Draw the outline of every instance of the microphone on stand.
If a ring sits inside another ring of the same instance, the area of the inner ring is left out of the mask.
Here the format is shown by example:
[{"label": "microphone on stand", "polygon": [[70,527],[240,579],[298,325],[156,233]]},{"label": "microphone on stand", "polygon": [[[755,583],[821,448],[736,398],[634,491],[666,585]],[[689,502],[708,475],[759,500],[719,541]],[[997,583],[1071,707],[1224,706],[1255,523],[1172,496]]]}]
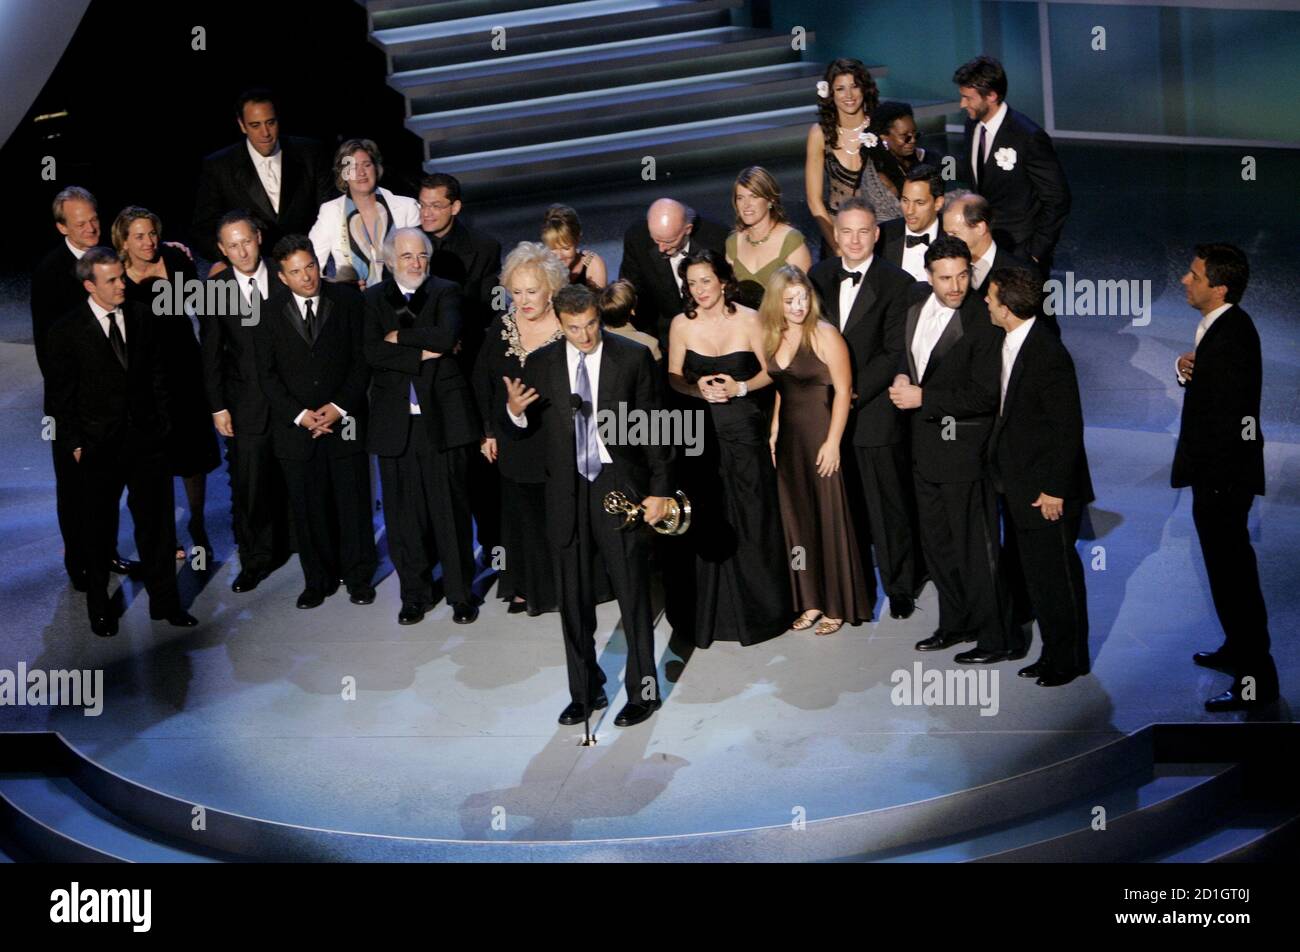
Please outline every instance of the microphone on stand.
[{"label": "microphone on stand", "polygon": [[[590,730],[590,706],[589,673],[584,662],[583,666],[584,716],[585,734],[580,746],[594,746],[596,741]],[[576,423],[577,414],[585,411],[585,403],[579,394],[571,392],[570,397],[571,417]],[[582,436],[581,453],[583,460],[587,458],[586,435],[586,425],[580,428]],[[586,478],[578,471],[577,478],[581,480]]]}]

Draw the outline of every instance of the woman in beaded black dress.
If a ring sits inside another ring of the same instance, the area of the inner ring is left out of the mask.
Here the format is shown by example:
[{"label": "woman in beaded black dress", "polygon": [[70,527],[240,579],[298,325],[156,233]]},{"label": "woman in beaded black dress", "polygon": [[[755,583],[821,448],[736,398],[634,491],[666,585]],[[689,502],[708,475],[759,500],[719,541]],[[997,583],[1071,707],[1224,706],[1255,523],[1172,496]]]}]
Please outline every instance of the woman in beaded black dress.
[{"label": "woman in beaded black dress", "polygon": [[864,64],[855,59],[839,58],[828,65],[824,79],[817,84],[819,121],[810,128],[806,145],[805,186],[808,207],[822,235],[821,257],[837,254],[834,235],[834,215],[843,200],[855,194],[865,197],[876,208],[878,224],[902,216],[898,199],[881,181],[867,153],[873,148],[882,148],[878,137],[869,131],[871,116],[878,102],[878,90]]}]

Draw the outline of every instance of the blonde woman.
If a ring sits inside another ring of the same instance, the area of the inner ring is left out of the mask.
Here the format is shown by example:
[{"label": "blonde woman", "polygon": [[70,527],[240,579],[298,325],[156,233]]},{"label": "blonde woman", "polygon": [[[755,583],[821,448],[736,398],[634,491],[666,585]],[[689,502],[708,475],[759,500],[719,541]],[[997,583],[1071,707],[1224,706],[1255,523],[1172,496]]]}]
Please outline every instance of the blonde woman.
[{"label": "blonde woman", "polygon": [[349,139],[340,145],[334,157],[334,182],[342,195],[321,205],[317,219],[309,234],[323,275],[330,260],[334,263],[334,280],[342,282],[355,282],[362,288],[377,285],[383,278],[382,252],[385,236],[394,229],[420,226],[420,207],[415,199],[397,195],[379,185],[383,172],[382,156],[376,144],[370,139]]},{"label": "blonde woman", "polygon": [[512,300],[508,311],[491,321],[474,369],[473,384],[486,435],[480,449],[487,461],[497,465],[500,471],[502,540],[506,556],[498,587],[498,597],[511,601],[508,613],[528,612],[531,616],[559,609],[545,533],[545,471],[544,442],[539,440],[499,440],[494,436],[507,401],[503,378],[520,378],[530,353],[564,336],[550,302],[555,292],[569,283],[569,269],[553,251],[536,242],[522,242],[506,257],[500,279]]},{"label": "blonde woman", "polygon": [[760,166],[751,166],[740,173],[733,186],[732,201],[736,228],[727,238],[725,247],[727,260],[733,267],[740,289],[740,304],[756,310],[763,299],[766,283],[776,269],[787,263],[809,270],[812,265],[811,255],[803,235],[789,224],[782,204],[780,187],[773,176]]},{"label": "blonde woman", "polygon": [[853,530],[840,464],[840,447],[853,393],[849,349],[835,326],[823,320],[818,298],[804,270],[788,265],[775,270],[760,308],[769,373],[777,389],[777,406],[772,418],[770,446],[777,473],[779,503],[788,550],[804,554],[799,563],[792,559],[790,575],[796,611],[802,612],[792,627],[797,630],[809,629],[820,619],[814,634],[830,635],[844,625],[870,620],[873,608],[867,598],[866,577]]},{"label": "blonde woman", "polygon": [[608,276],[606,264],[596,252],[581,247],[582,230],[576,211],[569,206],[557,204],[550,206],[545,214],[541,234],[542,243],[556,253],[568,270],[570,283],[585,284],[597,292],[607,284]]}]

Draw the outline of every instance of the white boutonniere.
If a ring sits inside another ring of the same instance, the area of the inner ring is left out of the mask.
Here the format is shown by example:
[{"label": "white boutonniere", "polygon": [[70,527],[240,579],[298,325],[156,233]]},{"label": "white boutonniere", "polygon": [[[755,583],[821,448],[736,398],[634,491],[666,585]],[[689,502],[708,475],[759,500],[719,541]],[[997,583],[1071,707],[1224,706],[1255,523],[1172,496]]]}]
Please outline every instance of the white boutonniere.
[{"label": "white boutonniere", "polygon": [[816,88],[818,97],[824,99],[829,97],[829,86],[828,82],[823,80],[818,82]]},{"label": "white boutonniere", "polygon": [[998,167],[1006,171],[1012,170],[1016,164],[1017,154],[1013,148],[1005,147],[996,151],[994,155],[995,161]]},{"label": "white boutonniere", "polygon": [[873,149],[877,147],[879,141],[877,136],[870,132],[861,132],[858,137],[861,143],[868,149]]}]

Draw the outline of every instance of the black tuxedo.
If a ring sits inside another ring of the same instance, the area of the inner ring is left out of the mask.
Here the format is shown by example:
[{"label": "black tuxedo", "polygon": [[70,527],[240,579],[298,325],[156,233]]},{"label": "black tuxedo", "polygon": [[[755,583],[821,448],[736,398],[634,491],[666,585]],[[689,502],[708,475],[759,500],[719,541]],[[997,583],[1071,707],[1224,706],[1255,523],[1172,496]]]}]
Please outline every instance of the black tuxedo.
[{"label": "black tuxedo", "polygon": [[161,617],[179,610],[173,555],[172,479],[163,455],[169,425],[166,377],[153,321],[142,306],[128,302],[121,306],[127,363],[124,369],[88,302],[76,307],[50,329],[47,340],[49,362],[48,399],[56,424],[56,451],[72,458],[74,450],[81,448],[81,462],[74,462],[81,498],[79,514],[86,521],[81,562],[87,570],[87,606],[91,619],[108,614],[108,565],[116,546],[117,514],[123,488],[127,490],[151,613]]},{"label": "black tuxedo", "polygon": [[[254,341],[257,332],[253,315],[235,312],[201,316],[198,323],[207,402],[212,412],[226,410],[231,416],[234,438],[226,438],[228,470],[231,487],[233,526],[242,570],[259,574],[269,573],[288,553],[288,502],[282,474],[276,460],[269,428],[270,406],[259,380]],[[232,266],[213,279],[222,289],[220,300],[243,302],[240,277]],[[268,287],[272,299],[260,303],[256,320],[267,319],[280,304],[278,298],[284,290],[276,278],[276,265],[268,262]]]},{"label": "black tuxedo", "polygon": [[[443,566],[444,591],[451,604],[469,602],[474,573],[472,525],[467,480],[468,457],[482,437],[482,427],[469,384],[452,352],[461,335],[463,298],[456,283],[429,276],[407,300],[391,274],[365,292],[364,354],[373,371],[368,449],[379,457],[385,519],[392,558],[400,579],[403,603],[432,604],[430,539],[434,542]],[[411,412],[412,386],[421,413]],[[383,339],[391,331],[398,331],[396,344]],[[421,357],[425,350],[443,355],[426,360]]]},{"label": "black tuxedo", "polygon": [[[495,317],[494,305],[501,267],[501,245],[497,240],[464,224],[458,216],[445,238],[426,232],[434,248],[428,268],[430,274],[457,284],[462,292],[462,325],[460,351],[456,356],[465,377],[471,380],[487,329]],[[486,557],[501,541],[501,509],[499,469],[479,453],[470,451],[468,474],[470,502],[479,542]]]},{"label": "black tuxedo", "polygon": [[[896,267],[903,268],[903,254],[906,247],[906,223],[904,219],[899,217],[880,224],[880,235],[874,252]],[[941,219],[935,235],[931,238],[931,242],[944,235]],[[921,251],[925,250],[926,246],[922,244]]]},{"label": "black tuxedo", "polygon": [[[924,574],[915,548],[916,519],[905,430],[902,418],[886,392],[898,370],[903,347],[905,316],[914,280],[905,272],[876,254],[861,281],[846,323],[840,319],[840,273],[843,266],[841,257],[825,258],[812,269],[809,276],[820,296],[827,319],[842,331],[850,352],[855,398],[843,439],[849,494],[862,553],[873,549],[887,595],[912,597]],[[861,485],[860,494],[850,487]]]},{"label": "black tuxedo", "polygon": [[983,455],[998,403],[1000,349],[1004,334],[965,304],[954,312],[930,352],[921,378],[912,348],[929,297],[909,307],[906,323],[906,346],[898,371],[922,388],[922,406],[907,412],[910,426],[914,483],[925,559],[939,596],[941,631],[977,633],[980,649],[1003,650],[1009,648],[1002,607],[1005,600],[998,584],[996,503],[990,483],[984,478]]},{"label": "black tuxedo", "polygon": [[[632,282],[637,292],[635,327],[659,338],[662,352],[667,355],[669,329],[672,319],[683,310],[683,299],[669,259],[663,256],[650,236],[647,224],[643,219],[626,230],[624,240],[623,256],[619,276]],[[728,231],[722,227],[697,216],[689,239],[688,252],[703,249],[709,249],[724,255]]]},{"label": "black tuxedo", "polygon": [[279,209],[278,214],[270,202],[248,149],[247,140],[243,139],[206,157],[203,161],[196,192],[191,239],[201,253],[211,261],[221,261],[216,232],[221,218],[233,209],[244,208],[256,217],[262,233],[262,247],[269,250],[283,236],[289,234],[307,234],[317,217],[321,204],[337,196],[331,164],[318,143],[308,139],[280,136],[279,143],[282,155]]},{"label": "black tuxedo", "polygon": [[1171,473],[1172,487],[1192,487],[1194,516],[1216,612],[1225,633],[1227,653],[1237,661],[1236,676],[1255,675],[1261,699],[1277,692],[1277,675],[1271,656],[1266,610],[1247,524],[1254,496],[1265,494],[1261,417],[1262,359],[1259,335],[1249,315],[1237,304],[1217,317],[1195,349],[1195,368],[1185,387],[1179,435]]},{"label": "black tuxedo", "polygon": [[[269,423],[273,449],[284,471],[300,556],[308,590],[323,593],[332,591],[342,577],[350,590],[370,585],[377,563],[370,504],[369,462],[364,443],[368,416],[366,394],[370,373],[362,347],[363,309],[361,295],[346,287],[322,282],[315,340],[310,336],[295,297],[285,287],[268,302],[257,328],[254,347],[260,383],[269,403]],[[304,409],[315,410],[331,402],[350,415],[332,426],[333,433],[317,438],[294,421]]]},{"label": "black tuxedo", "polygon": [[[1076,547],[1083,510],[1094,498],[1084,443],[1084,425],[1075,368],[1066,347],[1039,318],[1031,326],[1012,367],[1005,399],[990,438],[988,458],[1004,517],[1003,575],[1023,604],[1012,607],[1016,621],[1037,617],[1043,640],[1042,660],[1047,671],[1063,674],[1083,674],[1089,671],[1087,603],[1084,571]],[[1065,500],[1061,519],[1049,522],[1033,504],[1042,493]]]},{"label": "black tuxedo", "polygon": [[[49,392],[50,360],[48,350],[48,336],[52,327],[73,309],[85,304],[87,293],[75,273],[77,259],[61,237],[59,242],[38,264],[33,274],[30,300],[33,323],[33,340],[39,369],[46,383],[42,409],[45,415],[52,414]],[[56,489],[56,511],[64,547],[65,568],[73,579],[79,578],[84,569],[81,560],[86,541],[82,537],[86,521],[80,512],[79,489],[80,481],[71,455],[61,452],[57,441],[51,441]],[[117,522],[112,527],[113,539],[117,536]]]},{"label": "black tuxedo", "polygon": [[[1071,205],[1070,190],[1050,137],[1028,117],[1009,107],[993,140],[987,147],[987,155],[973,188],[990,202],[993,212],[994,235],[999,244],[1024,256],[1037,259],[1045,274],[1049,271],[1052,256]],[[963,180],[972,178],[972,159],[980,124],[967,118],[960,173]],[[1010,169],[1002,169],[995,157],[1002,149],[1014,149],[1015,157]]]},{"label": "black tuxedo", "polygon": [[[637,503],[647,496],[671,496],[676,488],[673,479],[673,451],[670,446],[622,445],[613,439],[605,442],[611,458],[592,483],[579,474],[567,341],[559,340],[530,354],[522,378],[540,397],[526,409],[528,428],[517,427],[503,406],[496,430],[505,439],[545,439],[546,503],[547,532],[555,561],[572,701],[585,704],[598,696],[604,677],[594,655],[595,591],[592,567],[597,556],[603,561],[619,604],[628,644],[626,683],[630,701],[658,700],[649,575],[650,531],[643,526],[620,531],[620,519],[603,511],[602,500],[607,491],[618,490]],[[655,412],[661,408],[656,364],[647,347],[618,335],[602,333],[595,410]]]},{"label": "black tuxedo", "polygon": [[[973,265],[970,290],[967,300],[980,311],[984,318],[990,320],[988,306],[985,300],[988,290],[988,278],[997,270],[1003,268],[1021,268],[1029,270],[1042,277],[1041,267],[1009,251],[1001,245],[995,243],[995,254],[990,268],[985,276],[983,284],[977,287],[974,282]],[[1055,316],[1039,312],[1037,321],[1059,338],[1060,328]]]}]

